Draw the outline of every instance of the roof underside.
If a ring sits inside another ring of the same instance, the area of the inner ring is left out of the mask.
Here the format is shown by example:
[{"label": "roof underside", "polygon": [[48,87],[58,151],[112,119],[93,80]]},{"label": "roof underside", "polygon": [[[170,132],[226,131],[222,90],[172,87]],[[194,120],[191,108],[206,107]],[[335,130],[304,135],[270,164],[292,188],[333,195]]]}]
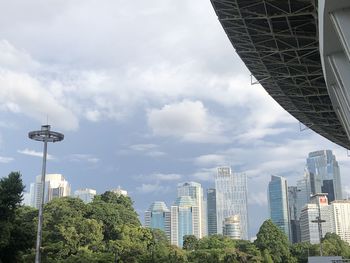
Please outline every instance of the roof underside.
[{"label": "roof underside", "polygon": [[346,148],[350,149],[350,143],[342,126],[334,110],[328,93],[323,75],[319,51],[319,45],[317,29],[317,3],[313,0],[211,0],[213,6],[220,21],[229,39],[239,55],[254,77],[277,102],[286,110],[306,126],[330,140]]}]

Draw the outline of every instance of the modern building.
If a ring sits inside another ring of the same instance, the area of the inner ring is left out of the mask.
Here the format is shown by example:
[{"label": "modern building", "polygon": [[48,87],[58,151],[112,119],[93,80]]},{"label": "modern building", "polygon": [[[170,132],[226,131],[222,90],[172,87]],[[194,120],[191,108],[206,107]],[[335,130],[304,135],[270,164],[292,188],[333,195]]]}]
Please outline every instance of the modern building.
[{"label": "modern building", "polygon": [[247,240],[249,239],[248,234],[248,220],[247,197],[247,178],[245,174],[241,173],[233,173],[230,167],[219,167],[215,176],[216,202],[217,226],[217,233],[222,235],[224,219],[230,217],[230,216],[239,215],[240,221],[241,235],[242,239]]},{"label": "modern building", "polygon": [[337,234],[343,240],[349,243],[350,245],[350,200],[337,200],[333,202],[332,202],[330,206],[330,210],[332,221],[332,232]]},{"label": "modern building", "polygon": [[315,221],[319,218],[320,220],[324,220],[324,222],[320,223],[321,227],[322,236],[323,238],[327,232],[332,232],[332,225],[331,220],[332,220],[330,212],[330,206],[328,205],[327,194],[316,194],[310,198],[310,203],[305,205],[301,212],[300,220],[301,238],[301,242],[309,242],[312,244],[318,244],[320,241],[320,230],[318,225]]},{"label": "modern building", "polygon": [[152,203],[152,204],[149,208],[145,213],[145,226],[149,228],[158,229],[164,231],[169,241],[170,241],[171,235],[171,214],[165,203],[161,201],[157,201]]},{"label": "modern building", "polygon": [[207,189],[207,223],[208,235],[212,235],[217,234],[217,224],[216,205],[216,190],[213,188],[209,188],[211,189]]},{"label": "modern building", "polygon": [[232,239],[236,239],[237,240],[242,239],[241,231],[240,226],[241,225],[240,222],[239,215],[233,215],[235,216],[231,216],[224,219],[223,228],[223,235],[228,237]]},{"label": "modern building", "polygon": [[308,203],[309,203],[311,194],[310,180],[310,176],[308,171],[305,169],[304,173],[303,178],[298,180],[297,183],[297,216],[299,219],[301,212],[302,208]]},{"label": "modern building", "polygon": [[300,225],[297,207],[298,194],[298,190],[297,186],[288,186],[288,205],[289,209],[290,229],[290,233],[291,235],[290,240],[292,243],[296,243],[300,242]]},{"label": "modern building", "polygon": [[291,240],[290,227],[289,211],[288,200],[288,190],[287,181],[284,177],[272,175],[271,180],[268,185],[268,196],[269,212],[272,222],[276,225],[285,233],[287,237]]},{"label": "modern building", "polygon": [[337,161],[331,150],[322,150],[309,153],[307,160],[307,169],[309,172],[310,179],[311,194],[324,193],[328,193],[328,201],[331,202],[335,200],[342,200],[342,193],[339,166]]},{"label": "modern building", "polygon": [[200,212],[199,208],[196,204],[195,200],[194,200],[189,196],[179,196],[176,200],[173,206],[171,206],[171,239],[170,237],[171,244],[176,245],[182,248],[183,242],[183,237],[186,235],[193,235],[199,238],[201,230],[200,225]]},{"label": "modern building", "polygon": [[205,207],[203,204],[203,190],[201,184],[196,182],[186,182],[184,183],[179,183],[177,187],[177,197],[186,196],[190,196],[194,201],[196,206],[198,206],[199,210],[199,216],[201,220],[200,219],[199,225],[200,229],[201,229],[199,237],[200,238],[206,235],[207,231],[206,224],[206,219],[204,215],[205,213]]},{"label": "modern building", "polygon": [[85,189],[79,189],[75,191],[74,192],[74,196],[80,199],[85,203],[90,203],[94,198],[96,194],[96,190],[87,188],[83,188]]},{"label": "modern building", "polygon": [[[62,174],[46,174],[45,179],[44,202],[45,203],[49,203],[52,199],[61,197],[70,196],[71,190],[70,184],[66,180]],[[30,197],[33,201],[33,207],[38,208],[40,207],[42,195],[42,190],[41,175],[36,176],[36,181],[34,187],[33,196]]]},{"label": "modern building", "polygon": [[128,196],[128,192],[125,190],[121,189],[121,188],[119,185],[118,188],[113,189],[110,191],[118,195]]}]

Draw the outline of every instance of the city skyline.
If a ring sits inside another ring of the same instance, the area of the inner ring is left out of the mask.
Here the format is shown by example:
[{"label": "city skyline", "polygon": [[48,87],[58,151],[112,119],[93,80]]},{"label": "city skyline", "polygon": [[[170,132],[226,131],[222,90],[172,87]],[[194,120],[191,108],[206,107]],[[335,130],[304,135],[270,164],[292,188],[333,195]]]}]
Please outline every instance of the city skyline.
[{"label": "city skyline", "polygon": [[[267,215],[266,186],[272,174],[284,175],[292,185],[303,175],[307,153],[317,150],[331,149],[336,156],[340,167],[345,197],[350,194],[350,162],[346,150],[303,127],[271,98],[259,84],[252,86],[250,73],[233,50],[209,1],[180,1],[157,0],[150,3],[139,0],[126,2],[121,5],[115,1],[108,1],[103,5],[94,1],[61,1],[43,6],[41,1],[34,0],[27,3],[16,1],[4,1],[0,4],[2,37],[0,41],[0,173],[4,176],[13,171],[21,171],[27,192],[36,175],[40,174],[42,145],[27,139],[28,132],[37,129],[43,124],[51,124],[54,130],[64,133],[65,141],[48,146],[48,173],[62,173],[74,189],[93,188],[99,193],[121,185],[133,199],[138,213],[142,214],[152,201],[168,195],[166,202],[170,204],[177,191],[170,186],[186,181],[198,181],[206,189],[214,186],[213,174],[218,166],[229,165],[237,172],[245,172],[248,178],[248,204],[250,213],[250,232],[253,236]],[[140,31],[140,20],[145,21]]]}]

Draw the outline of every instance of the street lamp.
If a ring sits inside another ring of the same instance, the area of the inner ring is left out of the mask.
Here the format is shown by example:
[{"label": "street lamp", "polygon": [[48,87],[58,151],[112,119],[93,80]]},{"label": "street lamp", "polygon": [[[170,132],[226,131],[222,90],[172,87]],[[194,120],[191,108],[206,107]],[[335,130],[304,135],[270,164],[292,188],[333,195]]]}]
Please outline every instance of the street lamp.
[{"label": "street lamp", "polygon": [[42,165],[41,186],[41,198],[39,207],[38,220],[38,224],[36,244],[36,250],[35,263],[40,263],[41,259],[40,254],[41,241],[42,235],[43,211],[44,200],[45,184],[47,149],[47,142],[56,142],[64,140],[64,135],[61,133],[50,131],[50,125],[42,125],[40,130],[36,131],[32,131],[28,133],[28,137],[33,140],[44,142],[43,161]]}]

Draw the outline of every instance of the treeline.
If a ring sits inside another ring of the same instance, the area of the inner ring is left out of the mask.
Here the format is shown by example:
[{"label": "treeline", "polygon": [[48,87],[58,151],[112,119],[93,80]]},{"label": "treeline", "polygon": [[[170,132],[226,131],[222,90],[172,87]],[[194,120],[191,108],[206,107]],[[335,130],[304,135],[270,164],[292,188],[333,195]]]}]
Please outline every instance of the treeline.
[{"label": "treeline", "polygon": [[[278,262],[307,262],[308,255],[318,255],[319,246],[306,243],[291,245],[284,234],[268,219],[261,227],[255,242],[232,240],[226,237],[218,235],[203,238],[199,240],[193,236],[185,236],[183,249],[170,245],[162,231],[148,229],[141,226],[130,198],[110,192],[105,192],[104,194],[96,196],[90,204],[84,204],[80,199],[68,197],[56,199],[45,205],[44,214],[42,248],[42,262],[70,262],[74,263],[103,262],[135,263],[140,262],[180,263],[193,262],[204,263],[227,262],[259,262],[263,263]],[[34,262],[37,219],[37,210],[32,208],[20,205],[24,187],[19,173],[15,172],[0,180],[0,263],[25,262]],[[345,258],[350,258],[350,246],[334,234],[328,234],[323,241],[324,255],[341,255]]]}]

